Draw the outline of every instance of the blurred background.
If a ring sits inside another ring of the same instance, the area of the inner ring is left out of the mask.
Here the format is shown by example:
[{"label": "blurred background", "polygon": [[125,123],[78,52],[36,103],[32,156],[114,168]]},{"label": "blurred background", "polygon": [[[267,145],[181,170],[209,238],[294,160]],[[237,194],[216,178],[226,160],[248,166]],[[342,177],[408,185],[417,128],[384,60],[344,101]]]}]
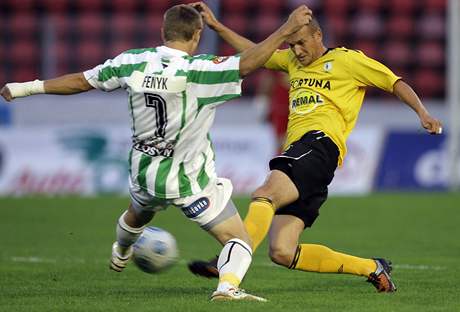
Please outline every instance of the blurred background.
[{"label": "blurred background", "polygon": [[[334,194],[365,194],[375,191],[431,191],[458,190],[460,172],[459,161],[460,128],[459,71],[459,0],[253,0],[208,0],[208,4],[224,24],[255,42],[261,41],[282,24],[292,10],[301,4],[308,4],[322,25],[326,45],[330,47],[343,46],[359,50],[384,63],[413,87],[433,115],[443,121],[445,136],[430,136],[425,134],[416,115],[407,107],[391,95],[376,89],[369,89],[358,124],[349,141],[349,153],[344,167],[338,170],[331,189]],[[78,194],[125,193],[127,189],[127,155],[130,145],[130,121],[126,96],[122,90],[108,94],[92,91],[86,94],[68,97],[40,96],[16,100],[10,104],[0,101],[0,194],[8,195],[41,194]],[[138,0],[0,0],[0,86],[8,82],[50,78],[67,73],[86,70],[128,49],[161,45],[160,30],[163,14],[170,6],[194,1]],[[212,135],[215,142],[219,173],[232,179],[238,193],[247,194],[262,182],[268,170],[268,161],[277,151],[284,137],[288,111],[288,84],[285,75],[264,70],[259,70],[244,80],[243,97],[219,107]],[[235,54],[234,50],[208,29],[203,36],[199,52],[223,55]]]}]

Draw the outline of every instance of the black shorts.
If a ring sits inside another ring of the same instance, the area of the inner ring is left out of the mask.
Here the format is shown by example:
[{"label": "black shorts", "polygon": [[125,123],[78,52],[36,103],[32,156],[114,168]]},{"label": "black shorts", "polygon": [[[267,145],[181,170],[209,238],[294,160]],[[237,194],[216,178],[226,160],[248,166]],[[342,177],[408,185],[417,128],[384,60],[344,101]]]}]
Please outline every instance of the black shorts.
[{"label": "black shorts", "polygon": [[304,221],[304,227],[311,227],[319,214],[319,209],[327,198],[328,192],[328,186],[331,182],[334,176],[334,172],[337,167],[339,152],[337,147],[333,141],[320,131],[309,131],[302,138],[295,142],[284,152],[270,161],[270,170],[279,170],[287,174],[296,186],[299,192],[299,200],[278,209],[275,214],[278,215],[293,215]]}]

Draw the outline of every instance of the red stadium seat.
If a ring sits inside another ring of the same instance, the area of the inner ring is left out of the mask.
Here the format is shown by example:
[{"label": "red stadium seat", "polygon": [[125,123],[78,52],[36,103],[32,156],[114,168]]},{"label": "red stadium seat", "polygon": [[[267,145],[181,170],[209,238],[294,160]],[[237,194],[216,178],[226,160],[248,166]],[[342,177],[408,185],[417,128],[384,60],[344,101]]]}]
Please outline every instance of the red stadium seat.
[{"label": "red stadium seat", "polygon": [[423,66],[427,66],[434,67],[443,65],[445,56],[443,46],[437,41],[430,40],[432,41],[421,42],[416,49],[417,53],[417,58],[418,64],[421,64]]},{"label": "red stadium seat", "polygon": [[141,47],[152,47],[162,43],[161,36],[161,31],[160,31],[163,21],[163,14],[152,15],[147,16],[143,22],[141,22],[142,27],[140,27],[139,32],[143,34],[141,37],[143,38],[144,42],[141,43]]},{"label": "red stadium seat", "polygon": [[93,12],[89,13],[83,13],[77,17],[76,25],[78,34],[82,37],[100,38],[106,26],[106,23],[103,16]]},{"label": "red stadium seat", "polygon": [[77,0],[76,3],[77,8],[82,11],[101,11],[101,10],[103,6],[103,0]]},{"label": "red stadium seat", "polygon": [[77,48],[77,53],[76,57],[79,64],[81,64],[82,68],[90,68],[102,63],[105,61],[104,57],[104,53],[106,49],[102,42],[99,40],[90,40],[84,39],[78,43]]},{"label": "red stadium seat", "polygon": [[445,11],[447,7],[447,1],[449,0],[425,0],[424,5],[424,10],[427,12],[434,12],[432,11],[441,12],[445,12]]},{"label": "red stadium seat", "polygon": [[110,50],[110,54],[111,54],[110,58],[112,58],[125,51],[128,50],[135,48],[145,48],[143,47],[136,46],[135,42],[131,40],[126,39],[124,40],[115,40],[111,45]]},{"label": "red stadium seat", "polygon": [[164,13],[171,5],[169,0],[144,0],[144,5],[146,9],[148,14],[159,14],[163,15]]},{"label": "red stadium seat", "polygon": [[40,29],[39,28],[40,25],[36,16],[30,13],[17,13],[19,14],[14,14],[9,17],[8,22],[9,26],[9,30],[13,37],[18,38],[18,37],[25,38],[34,38]]},{"label": "red stadium seat", "polygon": [[222,23],[231,29],[240,34],[243,34],[247,31],[249,22],[248,18],[246,16],[239,14],[235,14],[231,13],[233,14],[225,14],[222,20]]},{"label": "red stadium seat", "polygon": [[250,13],[248,10],[250,6],[250,1],[244,0],[222,0],[221,3],[221,15],[224,16],[225,14],[232,13],[245,14]]},{"label": "red stadium seat", "polygon": [[6,0],[2,0],[6,2],[5,4],[13,10],[11,11],[32,11],[34,8],[34,4],[37,2],[34,0]]},{"label": "red stadium seat", "polygon": [[332,15],[328,17],[325,24],[324,24],[326,29],[325,30],[326,37],[330,38],[334,38],[334,41],[338,44],[342,42],[344,37],[346,36],[349,31],[348,28],[350,23],[348,18],[344,15],[343,14],[339,14],[337,15]]},{"label": "red stadium seat", "polygon": [[139,1],[135,1],[117,0],[111,0],[110,2],[111,6],[116,12],[128,14],[129,13],[134,13],[132,12],[136,10],[137,5]]},{"label": "red stadium seat", "polygon": [[136,15],[132,14],[124,14],[120,13],[112,16],[110,23],[111,23],[111,31],[115,36],[115,40],[120,37],[124,38],[129,37],[131,38],[136,36],[136,28],[137,24]]},{"label": "red stadium seat", "polygon": [[45,10],[50,13],[60,13],[62,14],[66,12],[69,8],[69,1],[65,0],[41,0],[42,4]]},{"label": "red stadium seat", "polygon": [[383,46],[384,49],[383,54],[385,59],[385,63],[391,68],[402,65],[406,65],[412,62],[413,55],[411,50],[407,42],[397,40],[399,41],[392,41],[386,42]]},{"label": "red stadium seat", "polygon": [[284,8],[285,4],[286,1],[278,0],[258,0],[257,7],[259,11],[259,14],[281,14]]},{"label": "red stadium seat", "polygon": [[400,0],[389,0],[387,6],[388,4],[388,8],[394,8],[393,12],[397,11],[398,14],[406,15],[410,15],[416,12],[416,11],[418,7],[421,3],[423,1],[410,0],[412,1]]},{"label": "red stadium seat", "polygon": [[414,16],[403,15],[397,14],[399,15],[394,15],[390,17],[386,24],[386,33],[391,35],[392,38],[396,37],[399,38],[407,38],[415,34]]},{"label": "red stadium seat", "polygon": [[330,14],[335,16],[340,15],[344,16],[345,13],[346,15],[350,6],[348,0],[325,0],[324,3],[324,7],[325,13],[329,15]]},{"label": "red stadium seat", "polygon": [[352,30],[358,37],[363,38],[372,38],[374,39],[382,33],[383,29],[383,23],[380,15],[372,13],[361,13],[355,17],[352,21]]},{"label": "red stadium seat", "polygon": [[376,58],[381,57],[381,55],[378,47],[378,43],[374,40],[363,40],[357,39],[353,45],[354,46],[348,46],[348,48],[360,50],[361,51],[365,54],[370,57]]},{"label": "red stadium seat", "polygon": [[367,12],[377,12],[382,9],[383,6],[385,1],[379,0],[359,0],[357,3],[357,9],[362,12],[364,11]]},{"label": "red stadium seat", "polygon": [[428,13],[421,16],[418,20],[417,35],[427,38],[444,38],[445,34],[446,21],[444,16],[439,13]]},{"label": "red stadium seat", "polygon": [[305,4],[312,10],[316,10],[320,8],[323,1],[325,0],[311,0],[307,1],[303,0],[290,0],[288,1],[287,2],[286,0],[288,9],[292,11],[294,9],[301,5],[305,5]]},{"label": "red stadium seat", "polygon": [[237,53],[237,52],[233,47],[226,43],[222,43],[219,48],[218,55],[225,56],[233,55]]},{"label": "red stadium seat", "polygon": [[259,15],[256,19],[255,24],[257,32],[257,40],[259,41],[263,40],[274,31],[281,25],[282,21],[280,16],[276,14],[270,14],[268,15]]},{"label": "red stadium seat", "polygon": [[8,55],[6,55],[8,60],[15,68],[19,66],[34,66],[39,64],[39,60],[40,52],[38,42],[29,40],[22,40],[14,42],[10,45],[10,49],[7,50]]},{"label": "red stadium seat", "polygon": [[436,71],[428,68],[418,70],[415,74],[415,78],[414,79],[416,92],[423,98],[431,97],[439,97],[443,96],[445,83],[445,76]]},{"label": "red stadium seat", "polygon": [[73,46],[64,41],[65,42],[58,42],[50,47],[50,58],[55,62],[57,67],[56,70],[56,74],[59,75],[69,73],[69,63],[73,57],[74,50]]},{"label": "red stadium seat", "polygon": [[37,79],[39,77],[39,73],[37,64],[31,65],[29,66],[19,65],[19,67],[15,67],[13,71],[11,76],[10,81],[21,82],[29,81]]}]

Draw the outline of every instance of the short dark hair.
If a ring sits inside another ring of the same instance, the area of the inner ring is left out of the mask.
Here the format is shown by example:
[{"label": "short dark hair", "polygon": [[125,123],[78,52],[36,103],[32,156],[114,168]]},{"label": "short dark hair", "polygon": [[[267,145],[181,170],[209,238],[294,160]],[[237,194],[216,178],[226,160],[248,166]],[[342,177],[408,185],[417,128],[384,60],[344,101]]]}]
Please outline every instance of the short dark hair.
[{"label": "short dark hair", "polygon": [[181,4],[172,7],[166,11],[164,15],[163,27],[164,41],[190,41],[197,30],[203,27],[201,15],[196,9],[189,5]]},{"label": "short dark hair", "polygon": [[308,25],[308,26],[310,30],[311,34],[313,34],[317,31],[323,32],[322,31],[318,21],[315,17],[313,17]]}]

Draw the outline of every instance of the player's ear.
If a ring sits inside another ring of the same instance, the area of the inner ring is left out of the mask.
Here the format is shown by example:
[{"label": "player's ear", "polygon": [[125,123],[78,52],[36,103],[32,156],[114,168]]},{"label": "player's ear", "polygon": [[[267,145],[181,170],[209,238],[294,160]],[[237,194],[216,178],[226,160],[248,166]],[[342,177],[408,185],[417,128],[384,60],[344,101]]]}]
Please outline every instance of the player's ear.
[{"label": "player's ear", "polygon": [[192,38],[193,38],[194,41],[199,42],[199,41],[201,37],[201,33],[203,29],[204,28],[198,28],[194,33]]},{"label": "player's ear", "polygon": [[317,30],[313,35],[315,39],[318,43],[321,43],[323,39],[322,31],[321,30]]}]

